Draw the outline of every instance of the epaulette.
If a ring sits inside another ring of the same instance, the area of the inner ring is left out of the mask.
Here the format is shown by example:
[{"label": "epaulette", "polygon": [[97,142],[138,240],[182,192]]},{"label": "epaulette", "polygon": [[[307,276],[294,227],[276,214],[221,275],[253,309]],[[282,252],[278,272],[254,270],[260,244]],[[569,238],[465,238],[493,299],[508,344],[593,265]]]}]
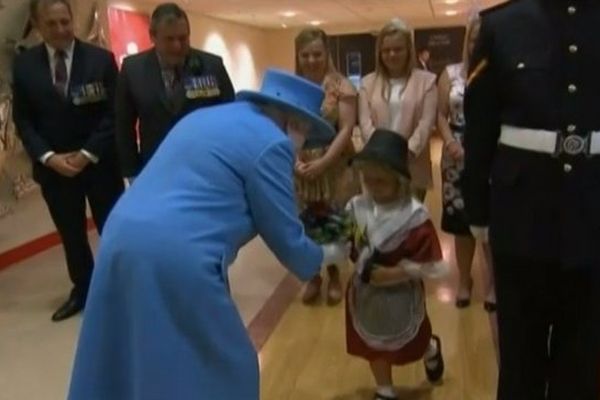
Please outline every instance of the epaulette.
[{"label": "epaulette", "polygon": [[494,6],[492,6],[481,11],[480,14],[481,17],[487,16],[489,14],[501,10],[518,2],[522,0],[508,0]]}]

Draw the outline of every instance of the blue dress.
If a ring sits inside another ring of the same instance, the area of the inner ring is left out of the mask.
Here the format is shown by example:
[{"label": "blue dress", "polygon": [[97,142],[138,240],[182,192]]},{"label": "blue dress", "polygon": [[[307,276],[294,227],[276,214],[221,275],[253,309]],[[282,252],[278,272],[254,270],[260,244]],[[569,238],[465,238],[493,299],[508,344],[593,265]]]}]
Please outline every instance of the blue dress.
[{"label": "blue dress", "polygon": [[72,400],[177,400],[198,399],[215,400],[259,400],[259,372],[256,354],[228,289],[227,270],[241,247],[257,235],[261,236],[283,265],[304,281],[318,273],[323,256],[322,249],[306,237],[297,216],[293,183],[293,145],[284,133],[254,105],[246,102],[237,102],[196,111],[181,120],[169,134],[144,170],[115,206],[104,228],[83,320],[68,397]]}]

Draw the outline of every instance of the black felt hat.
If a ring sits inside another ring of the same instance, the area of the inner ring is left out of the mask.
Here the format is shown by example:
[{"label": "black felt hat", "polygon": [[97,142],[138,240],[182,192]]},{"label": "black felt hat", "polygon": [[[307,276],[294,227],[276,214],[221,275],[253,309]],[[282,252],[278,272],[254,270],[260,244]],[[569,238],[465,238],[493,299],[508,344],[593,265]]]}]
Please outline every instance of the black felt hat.
[{"label": "black felt hat", "polygon": [[370,161],[385,165],[394,170],[406,178],[410,179],[410,174],[408,166],[408,145],[407,141],[403,136],[396,132],[384,129],[376,129],[364,147],[357,155],[352,158],[351,163],[358,161]]}]

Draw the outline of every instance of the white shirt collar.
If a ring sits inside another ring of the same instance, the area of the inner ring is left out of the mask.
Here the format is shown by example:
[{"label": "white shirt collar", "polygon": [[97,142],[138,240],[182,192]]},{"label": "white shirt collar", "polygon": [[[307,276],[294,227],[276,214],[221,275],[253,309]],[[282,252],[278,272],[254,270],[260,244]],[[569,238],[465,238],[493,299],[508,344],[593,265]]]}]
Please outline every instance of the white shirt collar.
[{"label": "white shirt collar", "polygon": [[[67,60],[72,60],[73,56],[74,48],[75,44],[75,40],[73,40],[69,46],[65,49],[66,57]],[[46,43],[45,44],[45,45],[51,60],[54,60],[56,51],[57,50]]]}]

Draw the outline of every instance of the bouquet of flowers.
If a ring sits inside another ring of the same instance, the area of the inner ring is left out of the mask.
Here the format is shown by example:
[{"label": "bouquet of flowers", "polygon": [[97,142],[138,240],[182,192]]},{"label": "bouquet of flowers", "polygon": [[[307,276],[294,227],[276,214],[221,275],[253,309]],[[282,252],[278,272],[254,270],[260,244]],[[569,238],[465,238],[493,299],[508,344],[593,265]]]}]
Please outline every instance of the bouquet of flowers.
[{"label": "bouquet of flowers", "polygon": [[306,209],[299,215],[304,225],[307,235],[312,239],[319,244],[345,243],[351,239],[353,234],[354,228],[352,219],[349,214],[342,210],[323,204],[317,206],[313,206]]}]

